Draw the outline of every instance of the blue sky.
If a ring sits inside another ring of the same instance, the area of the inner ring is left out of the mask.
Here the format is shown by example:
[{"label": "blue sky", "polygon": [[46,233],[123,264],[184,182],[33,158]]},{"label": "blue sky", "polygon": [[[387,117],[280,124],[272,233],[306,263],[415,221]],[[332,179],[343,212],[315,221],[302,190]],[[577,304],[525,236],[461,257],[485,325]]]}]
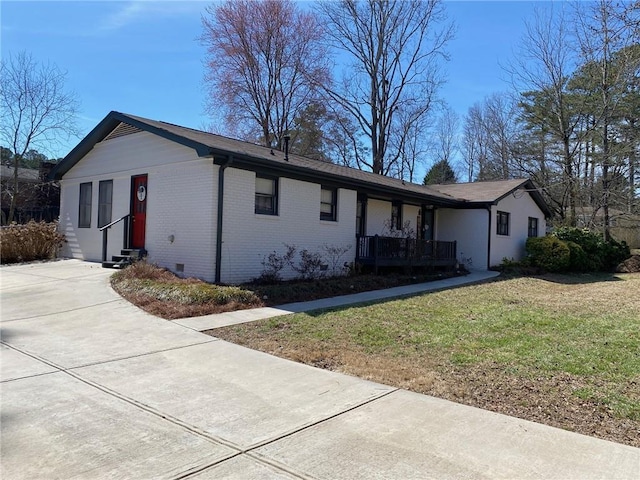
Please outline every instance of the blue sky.
[{"label": "blue sky", "polygon": [[[1,5],[1,53],[3,57],[10,53],[28,51],[38,62],[51,62],[67,72],[66,82],[68,89],[74,91],[81,103],[78,123],[83,134],[88,133],[111,109],[195,128],[205,128],[211,121],[204,112],[203,62],[205,51],[197,39],[201,32],[201,16],[209,2],[199,1],[3,1]],[[530,18],[536,5],[543,6],[541,2],[515,1],[446,1],[449,18],[456,23],[456,38],[448,45],[451,60],[444,65],[448,80],[439,94],[462,117],[471,105],[494,92],[506,90],[505,74],[501,68],[511,57],[524,28],[524,19]],[[52,152],[43,152],[50,156],[65,156],[78,140],[72,140]]]}]

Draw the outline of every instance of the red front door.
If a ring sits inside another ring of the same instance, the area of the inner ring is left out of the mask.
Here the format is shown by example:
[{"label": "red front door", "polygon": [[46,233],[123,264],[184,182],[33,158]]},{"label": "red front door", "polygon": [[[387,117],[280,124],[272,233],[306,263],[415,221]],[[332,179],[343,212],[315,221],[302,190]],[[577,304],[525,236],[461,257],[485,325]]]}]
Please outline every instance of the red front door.
[{"label": "red front door", "polygon": [[132,248],[143,249],[145,245],[146,215],[147,201],[147,175],[140,175],[132,178]]}]

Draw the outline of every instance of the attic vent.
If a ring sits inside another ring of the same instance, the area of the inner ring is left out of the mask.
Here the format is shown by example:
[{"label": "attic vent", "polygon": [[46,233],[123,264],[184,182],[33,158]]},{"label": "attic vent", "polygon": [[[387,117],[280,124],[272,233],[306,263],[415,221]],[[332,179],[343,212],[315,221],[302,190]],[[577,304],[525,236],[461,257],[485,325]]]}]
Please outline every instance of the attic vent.
[{"label": "attic vent", "polygon": [[129,125],[125,123],[121,123],[106,137],[105,137],[103,141],[107,141],[115,138],[124,136],[136,133],[143,131],[136,127]]}]

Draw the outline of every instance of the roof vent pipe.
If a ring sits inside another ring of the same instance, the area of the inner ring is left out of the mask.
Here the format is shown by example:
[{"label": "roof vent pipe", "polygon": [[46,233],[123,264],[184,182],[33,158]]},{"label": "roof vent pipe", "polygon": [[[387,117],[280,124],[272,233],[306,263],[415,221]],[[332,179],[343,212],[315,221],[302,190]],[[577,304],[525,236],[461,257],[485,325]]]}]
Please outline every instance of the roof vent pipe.
[{"label": "roof vent pipe", "polygon": [[284,135],[284,155],[285,153],[284,159],[285,161],[289,161],[289,146],[290,136],[288,132]]}]

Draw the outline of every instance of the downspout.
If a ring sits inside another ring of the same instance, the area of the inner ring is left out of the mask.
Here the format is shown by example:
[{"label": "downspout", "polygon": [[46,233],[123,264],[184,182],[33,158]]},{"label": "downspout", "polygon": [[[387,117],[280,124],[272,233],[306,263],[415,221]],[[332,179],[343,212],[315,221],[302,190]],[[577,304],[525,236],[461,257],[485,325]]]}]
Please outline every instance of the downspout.
[{"label": "downspout", "polygon": [[491,266],[490,264],[491,254],[492,222],[492,207],[490,204],[487,208],[489,217],[488,220],[488,230],[487,253],[487,270],[489,270]]},{"label": "downspout", "polygon": [[217,211],[216,247],[215,272],[215,283],[218,284],[221,282],[221,271],[222,249],[222,235],[223,221],[224,199],[224,174],[227,167],[232,163],[233,157],[229,156],[225,162],[220,165],[218,175],[218,188]]}]

